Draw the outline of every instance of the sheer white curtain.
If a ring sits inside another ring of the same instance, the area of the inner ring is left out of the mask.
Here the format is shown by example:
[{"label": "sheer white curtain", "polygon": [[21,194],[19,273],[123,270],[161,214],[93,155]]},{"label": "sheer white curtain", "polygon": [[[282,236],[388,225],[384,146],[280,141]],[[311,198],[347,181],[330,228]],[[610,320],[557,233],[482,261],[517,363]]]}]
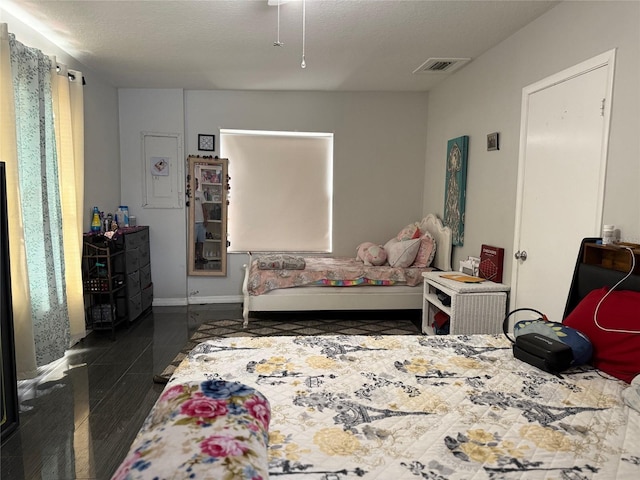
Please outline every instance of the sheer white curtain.
[{"label": "sheer white curtain", "polygon": [[70,345],[85,335],[81,272],[82,218],[84,168],[83,163],[83,123],[82,74],[75,72],[75,82],[66,75],[56,75],[56,63],[39,51],[22,45],[9,34],[6,24],[0,24],[1,55],[0,60],[0,101],[2,117],[0,132],[0,160],[6,162],[12,295],[16,346],[16,361],[19,379],[37,374],[37,368],[61,357]]},{"label": "sheer white curtain", "polygon": [[8,216],[11,282],[14,330],[17,370],[26,374],[35,373],[36,367],[33,327],[30,304],[30,289],[28,279],[25,250],[23,240],[22,211],[19,192],[19,181],[16,137],[16,127],[13,86],[11,71],[10,50],[7,24],[0,24],[0,160],[6,163],[6,188]]}]

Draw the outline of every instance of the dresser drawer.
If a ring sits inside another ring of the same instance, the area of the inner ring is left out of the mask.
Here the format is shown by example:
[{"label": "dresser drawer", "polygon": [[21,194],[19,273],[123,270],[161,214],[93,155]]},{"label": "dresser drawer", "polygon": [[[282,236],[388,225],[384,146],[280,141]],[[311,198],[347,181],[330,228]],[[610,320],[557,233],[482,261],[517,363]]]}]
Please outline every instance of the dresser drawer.
[{"label": "dresser drawer", "polygon": [[138,248],[139,260],[139,264],[141,267],[149,264],[150,262],[150,248],[148,243],[145,243]]},{"label": "dresser drawer", "polygon": [[141,291],[141,308],[143,312],[148,308],[152,306],[153,298],[153,284],[149,284],[148,286]]},{"label": "dresser drawer", "polygon": [[134,249],[138,248],[145,243],[148,243],[148,231],[144,230],[128,233],[125,236],[125,245],[127,250]]},{"label": "dresser drawer", "polygon": [[139,249],[135,249],[125,251],[125,260],[126,262],[125,267],[127,272],[130,272],[138,270],[140,266],[140,262]]},{"label": "dresser drawer", "polygon": [[140,274],[139,270],[127,274],[127,291],[129,298],[139,293],[141,289]]},{"label": "dresser drawer", "polygon": [[139,271],[140,282],[140,288],[143,289],[147,287],[147,286],[151,284],[151,268],[150,263],[146,265],[141,267]]},{"label": "dresser drawer", "polygon": [[128,304],[129,312],[129,322],[134,321],[142,312],[142,304],[141,302],[142,298],[141,293],[134,296],[129,298]]}]

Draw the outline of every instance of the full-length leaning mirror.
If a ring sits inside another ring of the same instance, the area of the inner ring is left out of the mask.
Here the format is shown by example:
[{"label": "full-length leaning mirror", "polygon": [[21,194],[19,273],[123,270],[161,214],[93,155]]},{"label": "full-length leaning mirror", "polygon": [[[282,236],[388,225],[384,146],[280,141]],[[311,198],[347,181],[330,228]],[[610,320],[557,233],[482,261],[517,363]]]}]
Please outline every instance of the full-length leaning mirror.
[{"label": "full-length leaning mirror", "polygon": [[188,222],[189,226],[188,239],[189,245],[188,252],[188,275],[226,276],[227,222],[227,201],[228,179],[227,171],[228,163],[227,159],[212,159],[189,156],[188,161],[187,192],[188,202]]}]

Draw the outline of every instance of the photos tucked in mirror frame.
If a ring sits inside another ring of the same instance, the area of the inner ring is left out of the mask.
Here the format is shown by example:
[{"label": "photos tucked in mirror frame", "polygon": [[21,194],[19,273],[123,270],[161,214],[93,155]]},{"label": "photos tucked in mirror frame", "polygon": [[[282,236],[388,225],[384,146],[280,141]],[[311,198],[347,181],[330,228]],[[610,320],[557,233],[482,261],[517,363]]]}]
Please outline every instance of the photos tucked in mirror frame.
[{"label": "photos tucked in mirror frame", "polygon": [[227,261],[227,208],[228,200],[227,195],[229,186],[227,173],[228,159],[213,159],[197,157],[188,157],[188,164],[187,188],[188,196],[188,222],[189,226],[188,239],[189,244],[188,253],[188,275],[217,276],[226,276]]}]

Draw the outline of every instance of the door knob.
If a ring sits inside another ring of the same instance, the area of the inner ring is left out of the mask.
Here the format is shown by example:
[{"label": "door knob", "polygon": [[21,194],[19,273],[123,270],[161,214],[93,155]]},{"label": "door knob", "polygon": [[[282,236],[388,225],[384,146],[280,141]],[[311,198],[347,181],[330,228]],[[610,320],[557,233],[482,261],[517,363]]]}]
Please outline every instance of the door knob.
[{"label": "door knob", "polygon": [[515,256],[516,259],[519,260],[525,261],[527,258],[527,252],[525,251],[517,251],[514,256]]}]

